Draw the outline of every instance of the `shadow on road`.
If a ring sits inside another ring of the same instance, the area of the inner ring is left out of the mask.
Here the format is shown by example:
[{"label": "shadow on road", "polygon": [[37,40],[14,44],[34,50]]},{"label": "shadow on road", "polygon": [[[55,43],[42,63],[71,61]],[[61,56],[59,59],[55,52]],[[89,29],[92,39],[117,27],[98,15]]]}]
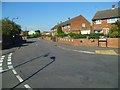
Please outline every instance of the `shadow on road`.
[{"label": "shadow on road", "polygon": [[[31,62],[39,58],[44,57],[48,57],[50,53],[49,52],[45,54],[31,59],[20,64],[13,67],[15,68],[19,67],[23,65]],[[1,72],[4,73],[8,71],[12,69],[8,69],[8,70]],[[50,57],[50,59],[51,59],[51,58]],[[52,57],[52,59],[53,59],[53,58]]]},{"label": "shadow on road", "polygon": [[41,68],[34,73],[25,79],[23,79],[25,80],[21,82],[16,85],[9,90],[13,90],[14,89],[21,84],[29,79],[44,69],[54,62],[55,62],[56,57],[54,56],[50,57],[50,58],[52,61],[42,67],[39,67]]}]

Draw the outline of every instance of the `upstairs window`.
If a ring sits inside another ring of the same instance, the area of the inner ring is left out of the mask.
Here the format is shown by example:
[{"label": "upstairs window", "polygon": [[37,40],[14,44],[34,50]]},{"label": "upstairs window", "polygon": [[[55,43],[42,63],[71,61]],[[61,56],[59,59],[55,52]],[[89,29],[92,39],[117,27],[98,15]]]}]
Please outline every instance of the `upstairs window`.
[{"label": "upstairs window", "polygon": [[68,25],[68,28],[70,28],[70,25]]},{"label": "upstairs window", "polygon": [[96,24],[101,24],[102,22],[102,20],[96,20]]},{"label": "upstairs window", "polygon": [[82,27],[85,27],[85,23],[82,23]]},{"label": "upstairs window", "polygon": [[114,23],[119,19],[116,18],[112,18],[114,19],[107,19],[107,23]]}]

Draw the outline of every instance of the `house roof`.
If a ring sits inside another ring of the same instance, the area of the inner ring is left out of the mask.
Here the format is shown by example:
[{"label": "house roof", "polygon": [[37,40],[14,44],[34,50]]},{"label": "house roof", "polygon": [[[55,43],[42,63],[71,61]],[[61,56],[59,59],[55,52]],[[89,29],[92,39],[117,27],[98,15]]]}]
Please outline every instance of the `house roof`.
[{"label": "house roof", "polygon": [[[68,25],[74,20],[79,17],[83,17],[84,18],[82,15],[78,15],[80,16],[77,16],[71,19],[66,21],[54,26],[51,30],[55,29],[59,26],[64,26]],[[88,22],[90,23],[89,20]]]},{"label": "house roof", "polygon": [[120,8],[114,8],[116,9],[111,9],[99,11],[98,10],[92,20],[106,19],[111,18],[116,18],[120,17],[120,14],[118,14],[118,11],[120,11]]}]

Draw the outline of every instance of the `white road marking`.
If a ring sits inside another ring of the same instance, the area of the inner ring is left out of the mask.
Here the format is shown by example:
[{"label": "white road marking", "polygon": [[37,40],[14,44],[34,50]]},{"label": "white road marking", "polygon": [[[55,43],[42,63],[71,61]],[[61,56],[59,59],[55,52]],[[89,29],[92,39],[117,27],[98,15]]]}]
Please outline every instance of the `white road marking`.
[{"label": "white road marking", "polygon": [[2,67],[2,63],[0,63],[0,67]]},{"label": "white road marking", "polygon": [[8,65],[11,65],[13,63],[11,62],[7,62]]},{"label": "white road marking", "polygon": [[25,84],[24,87],[28,89],[33,90],[28,84]]},{"label": "white road marking", "polygon": [[64,49],[65,50],[70,50],[82,53],[95,54],[95,52],[85,51],[75,50],[64,48],[60,46],[57,47]]},{"label": "white road marking", "polygon": [[9,62],[12,60],[10,59],[6,60]]},{"label": "white road marking", "polygon": [[14,54],[12,53],[8,54],[10,55]]},{"label": "white road marking", "polygon": [[14,69],[12,70],[14,74],[18,74],[17,73]]},{"label": "white road marking", "polygon": [[80,53],[85,53],[96,54],[93,52],[85,51],[73,50],[73,51],[82,52]]},{"label": "white road marking", "polygon": [[8,59],[11,59],[11,56],[9,56]]},{"label": "white road marking", "polygon": [[1,57],[1,60],[5,59],[3,58],[5,57]]},{"label": "white road marking", "polygon": [[23,82],[23,79],[18,75],[16,75],[16,76],[20,82]]},{"label": "white road marking", "polygon": [[13,69],[13,66],[11,65],[7,67],[10,69]]},{"label": "white road marking", "polygon": [[4,62],[2,61],[4,60],[0,60],[0,63]]},{"label": "white road marking", "polygon": [[[12,69],[13,74],[15,74],[17,79],[21,82],[25,81],[17,74],[17,73],[14,68],[11,64],[12,64],[11,59],[12,54],[11,52],[8,56],[7,62],[8,66],[9,69],[3,70],[2,71],[2,67],[1,67],[0,68],[0,73],[4,71],[6,71]],[[33,90],[28,84],[25,84],[24,87],[28,89]],[[2,66],[2,64],[1,62],[0,65]],[[0,61],[0,62],[4,61],[2,60]],[[36,43],[36,45],[37,45],[37,44]]]},{"label": "white road marking", "polygon": [[6,57],[4,56],[6,55],[2,56],[2,58]]},{"label": "white road marking", "polygon": [[0,67],[0,72],[2,72],[2,67]]}]

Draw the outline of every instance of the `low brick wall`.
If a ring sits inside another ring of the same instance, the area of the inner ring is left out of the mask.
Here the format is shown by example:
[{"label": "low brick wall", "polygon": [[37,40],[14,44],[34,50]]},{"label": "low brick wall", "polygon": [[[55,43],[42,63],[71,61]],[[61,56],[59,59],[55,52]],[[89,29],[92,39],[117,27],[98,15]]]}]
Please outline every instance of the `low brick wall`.
[{"label": "low brick wall", "polygon": [[109,48],[120,48],[120,38],[108,38],[107,41],[108,39],[108,43],[107,44]]},{"label": "low brick wall", "polygon": [[[56,38],[56,41],[61,43],[74,45],[77,46],[90,46],[97,47],[98,45],[98,39],[74,39],[60,38]],[[107,47],[110,48],[120,48],[120,46],[119,41],[120,43],[120,38],[107,38]],[[106,47],[106,42],[100,42],[99,45],[101,47]],[[49,37],[44,37],[45,40],[51,40],[51,38]]]},{"label": "low brick wall", "polygon": [[96,39],[68,39],[62,38],[58,38],[58,42],[65,43],[65,44],[69,44],[77,46],[96,46],[97,48],[98,44],[98,40]]},{"label": "low brick wall", "polygon": [[[97,47],[98,45],[98,39],[68,39],[62,38],[58,38],[58,42],[64,43],[65,44],[69,44],[77,46],[90,46]],[[120,44],[117,43],[120,42],[120,38],[108,38],[107,41],[107,47],[112,48],[120,48]],[[101,47],[106,47],[106,42],[100,42],[99,45]]]}]

